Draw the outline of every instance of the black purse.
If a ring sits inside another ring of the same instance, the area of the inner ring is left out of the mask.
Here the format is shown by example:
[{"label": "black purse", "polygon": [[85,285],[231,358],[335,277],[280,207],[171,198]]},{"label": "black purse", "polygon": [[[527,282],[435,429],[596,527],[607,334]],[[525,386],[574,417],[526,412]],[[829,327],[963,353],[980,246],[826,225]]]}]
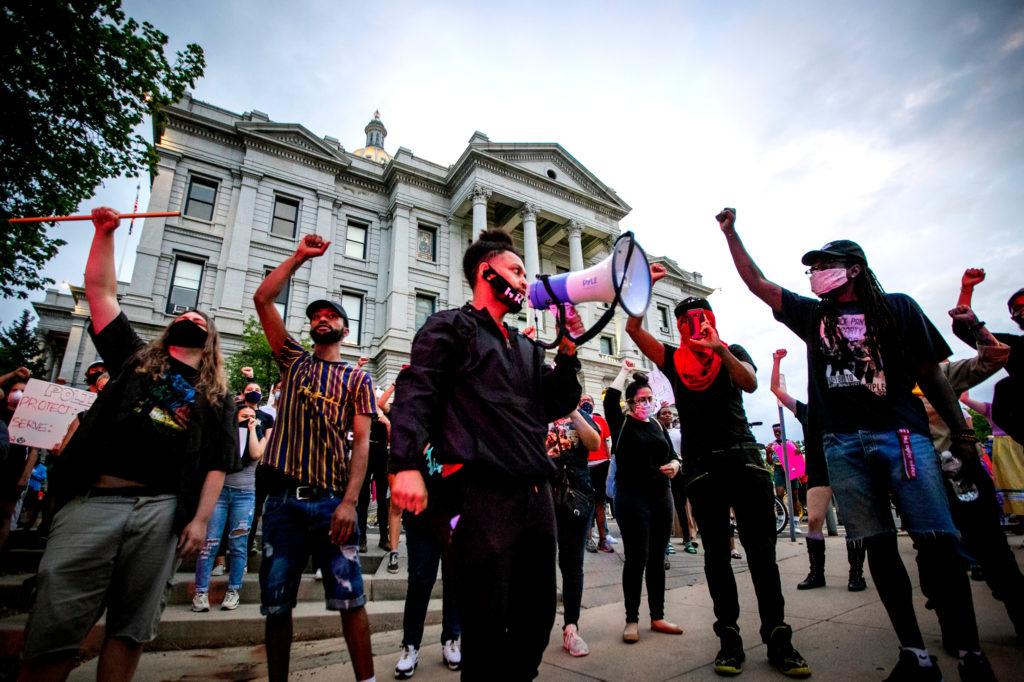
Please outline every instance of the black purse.
[{"label": "black purse", "polygon": [[591,496],[576,489],[570,484],[565,469],[560,469],[559,475],[552,484],[552,488],[555,505],[575,518],[588,518],[593,509],[594,502]]}]

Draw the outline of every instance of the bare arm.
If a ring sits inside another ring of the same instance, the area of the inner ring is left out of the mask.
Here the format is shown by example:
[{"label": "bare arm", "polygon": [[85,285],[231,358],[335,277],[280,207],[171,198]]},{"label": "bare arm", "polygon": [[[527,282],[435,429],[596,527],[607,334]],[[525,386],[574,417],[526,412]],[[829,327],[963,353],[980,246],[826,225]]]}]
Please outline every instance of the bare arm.
[{"label": "bare arm", "polygon": [[332,516],[330,534],[332,542],[339,544],[346,542],[351,538],[357,520],[356,506],[367,468],[371,416],[366,414],[359,414],[353,418],[353,451],[349,466],[349,478],[343,498]]},{"label": "bare arm", "polygon": [[985,277],[985,273],[984,269],[978,268],[967,268],[962,276],[960,292],[957,301],[957,306],[962,306],[971,307],[972,301],[973,291],[976,285],[984,281]]},{"label": "bare arm", "polygon": [[776,312],[780,312],[782,303],[781,287],[766,279],[759,267],[754,263],[735,230],[735,224],[736,214],[734,209],[726,208],[719,214],[721,230],[725,236],[735,266],[739,275],[750,291],[768,305]]},{"label": "bare arm", "polygon": [[579,436],[581,442],[588,451],[592,451],[597,450],[600,446],[600,435],[580,414],[578,410],[574,410],[569,416],[570,419]]},{"label": "bare arm", "polygon": [[969,392],[965,391],[960,395],[959,399],[962,404],[980,414],[985,414],[988,410],[988,405],[984,402],[975,400],[969,397]]},{"label": "bare arm", "polygon": [[262,457],[264,453],[266,445],[269,439],[266,433],[261,440],[257,435],[254,427],[248,428],[248,454],[251,460],[259,461]]},{"label": "bare arm", "polygon": [[254,303],[262,326],[272,351],[276,355],[283,347],[288,335],[283,321],[275,305],[275,300],[293,275],[307,260],[323,255],[332,242],[324,241],[317,235],[306,235],[297,247],[296,252],[268,274],[254,294]]},{"label": "bare arm", "polygon": [[119,315],[121,311],[117,298],[117,284],[114,260],[114,233],[120,222],[118,214],[110,208],[103,207],[92,210],[92,218],[95,230],[86,266],[84,277],[85,292],[89,305],[93,328],[97,334]]},{"label": "bare arm", "polygon": [[395,384],[393,383],[385,389],[380,397],[377,401],[377,405],[379,409],[386,413],[390,410],[389,403],[395,389]]},{"label": "bare arm", "polygon": [[796,415],[796,400],[782,388],[780,368],[782,358],[786,357],[786,349],[778,349],[773,355],[773,365],[771,377],[771,391],[785,407]]}]

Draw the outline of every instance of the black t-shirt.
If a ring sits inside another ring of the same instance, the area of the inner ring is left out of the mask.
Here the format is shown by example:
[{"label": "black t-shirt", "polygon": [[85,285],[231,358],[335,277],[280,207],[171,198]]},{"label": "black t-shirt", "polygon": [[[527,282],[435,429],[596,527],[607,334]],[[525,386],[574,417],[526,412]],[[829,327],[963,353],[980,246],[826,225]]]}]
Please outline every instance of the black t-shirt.
[{"label": "black t-shirt", "polygon": [[[546,444],[548,453],[557,467],[565,472],[569,483],[573,488],[585,493],[592,493],[593,489],[588,467],[589,451],[582,442],[575,427],[569,417],[557,420],[550,425]],[[600,435],[600,429],[591,417],[585,413],[579,412],[583,419]]]},{"label": "black t-shirt", "polygon": [[917,382],[916,367],[922,364],[937,363],[949,356],[951,351],[937,330],[913,299],[903,294],[885,294],[895,319],[899,341],[879,350],[878,340],[867,333],[863,310],[858,303],[837,305],[838,316],[835,332],[827,332],[822,320],[825,303],[783,289],[781,311],[774,315],[805,341],[808,347],[809,404],[823,433],[864,430],[883,431],[905,428],[924,435],[929,435],[928,420],[922,402],[911,392]]},{"label": "black t-shirt", "polygon": [[388,450],[388,428],[383,421],[380,420],[377,414],[373,414],[371,418],[369,441],[369,455],[376,457],[387,456]]},{"label": "black t-shirt", "polygon": [[660,467],[670,462],[676,455],[666,430],[654,418],[644,421],[623,414],[619,405],[621,392],[610,387],[606,391],[603,405],[610,430],[616,462],[616,484],[636,489],[647,489],[669,485],[669,479],[660,471]]},{"label": "black t-shirt", "polygon": [[[670,381],[675,399],[682,435],[682,456],[698,455],[748,442],[756,442],[749,428],[742,400],[742,390],[734,384],[728,372],[723,366],[710,386],[702,391],[691,390],[682,382],[676,370],[675,361],[676,346],[664,344],[664,364],[660,369]],[[747,363],[756,368],[751,358],[742,346],[734,344],[729,346],[729,350],[739,361]]]}]

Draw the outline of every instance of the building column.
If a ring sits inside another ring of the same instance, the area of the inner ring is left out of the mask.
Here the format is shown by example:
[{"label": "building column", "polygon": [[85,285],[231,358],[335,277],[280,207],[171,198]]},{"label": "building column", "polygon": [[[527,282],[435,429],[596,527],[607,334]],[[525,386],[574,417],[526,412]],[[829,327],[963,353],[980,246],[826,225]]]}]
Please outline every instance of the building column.
[{"label": "building column", "polygon": [[520,210],[520,215],[523,221],[525,266],[528,282],[532,283],[540,272],[539,250],[536,219],[537,209],[535,205],[527,203]]},{"label": "building column", "polygon": [[472,208],[473,224],[473,241],[476,241],[481,233],[487,229],[487,203],[492,193],[490,190],[480,185],[476,185],[472,193],[473,209]]},{"label": "building column", "polygon": [[575,220],[571,220],[565,228],[568,236],[568,240],[570,260],[570,271],[578,271],[584,269],[584,263],[582,249],[582,231],[583,227],[581,223]]},{"label": "building column", "polygon": [[231,236],[229,253],[222,255],[222,260],[226,260],[222,298],[222,307],[241,313],[245,279],[249,264],[249,253],[254,217],[255,204],[258,185],[262,175],[243,169],[241,173],[241,185],[234,223],[230,226]]},{"label": "building column", "polygon": [[393,209],[391,230],[389,286],[387,293],[388,333],[396,333],[400,336],[408,334],[408,271],[410,254],[411,206],[404,204],[396,204]]},{"label": "building column", "polygon": [[448,234],[449,258],[447,305],[451,308],[461,306],[464,302],[464,290],[462,264],[464,252],[462,244],[462,230],[460,224],[455,221],[452,214],[448,214],[442,222],[440,232]]},{"label": "building column", "polygon": [[74,317],[72,322],[65,351],[57,377],[66,379],[69,384],[73,384],[74,372],[77,362],[85,329],[85,320]]},{"label": "building column", "polygon": [[[167,218],[147,218],[143,224],[137,251],[130,290],[131,294],[151,299],[154,294],[154,283],[162,248],[164,228]],[[169,204],[172,185],[180,156],[161,150],[157,168],[157,173],[152,183],[149,202],[146,210],[150,212],[165,212],[170,210]],[[183,212],[184,205],[174,207]]]},{"label": "building column", "polygon": [[[328,249],[324,256],[312,260],[311,265],[308,300],[327,299],[331,288],[331,279],[334,269],[334,249]],[[332,241],[335,233],[334,196],[318,191],[317,217],[315,231],[326,241]]]}]

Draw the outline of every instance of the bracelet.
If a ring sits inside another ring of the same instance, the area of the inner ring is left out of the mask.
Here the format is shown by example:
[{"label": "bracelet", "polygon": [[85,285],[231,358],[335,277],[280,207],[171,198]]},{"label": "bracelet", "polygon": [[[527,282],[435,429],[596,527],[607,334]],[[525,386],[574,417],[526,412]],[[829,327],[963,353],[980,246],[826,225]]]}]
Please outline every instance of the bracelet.
[{"label": "bracelet", "polygon": [[983,321],[979,321],[968,328],[972,333],[976,333],[987,324]]},{"label": "bracelet", "polygon": [[980,442],[973,430],[964,430],[962,431],[954,432],[950,434],[951,441],[955,443],[968,444],[976,444]]}]

